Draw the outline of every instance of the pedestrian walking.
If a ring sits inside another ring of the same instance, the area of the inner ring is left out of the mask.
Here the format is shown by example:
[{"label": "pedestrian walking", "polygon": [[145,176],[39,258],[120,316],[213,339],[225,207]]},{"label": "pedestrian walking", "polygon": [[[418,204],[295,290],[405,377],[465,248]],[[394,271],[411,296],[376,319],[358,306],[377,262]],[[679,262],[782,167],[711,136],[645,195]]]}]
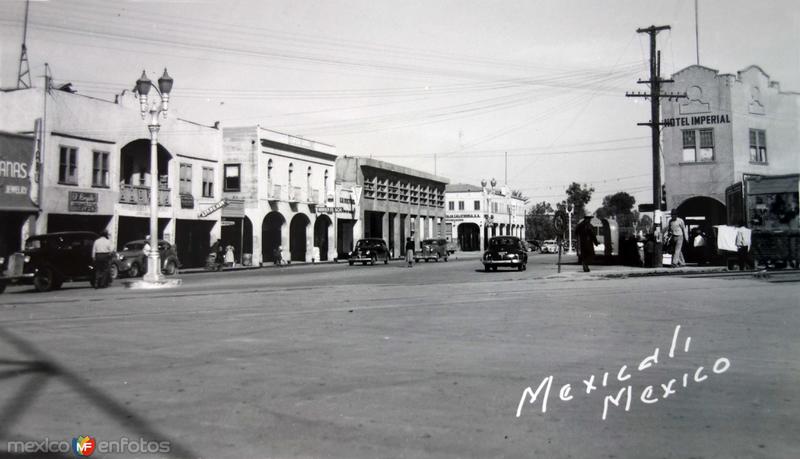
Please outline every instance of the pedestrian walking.
[{"label": "pedestrian walking", "polygon": [[679,267],[685,265],[685,261],[682,253],[683,243],[688,240],[688,235],[686,226],[684,221],[677,215],[677,211],[673,209],[671,212],[671,218],[668,225],[669,244],[673,247],[671,267]]},{"label": "pedestrian walking", "polygon": [[226,267],[227,266],[232,267],[235,265],[235,259],[234,248],[232,245],[228,245],[226,248],[225,254],[224,258]]},{"label": "pedestrian walking", "polygon": [[584,272],[590,272],[589,264],[592,263],[594,255],[594,245],[598,243],[593,226],[591,223],[592,215],[585,215],[580,223],[576,227],[576,234],[579,244],[579,256]]},{"label": "pedestrian walking", "polygon": [[408,237],[405,244],[405,251],[406,255],[405,257],[408,267],[413,267],[414,257],[414,242],[412,238]]},{"label": "pedestrian walking", "polygon": [[94,241],[92,249],[92,254],[94,273],[94,288],[105,288],[111,283],[110,274],[110,263],[113,250],[111,242],[108,238],[109,234],[106,229],[100,232],[100,237]]},{"label": "pedestrian walking", "polygon": [[283,263],[282,254],[282,246],[279,246],[274,249],[273,254],[274,263],[275,265],[280,267]]}]

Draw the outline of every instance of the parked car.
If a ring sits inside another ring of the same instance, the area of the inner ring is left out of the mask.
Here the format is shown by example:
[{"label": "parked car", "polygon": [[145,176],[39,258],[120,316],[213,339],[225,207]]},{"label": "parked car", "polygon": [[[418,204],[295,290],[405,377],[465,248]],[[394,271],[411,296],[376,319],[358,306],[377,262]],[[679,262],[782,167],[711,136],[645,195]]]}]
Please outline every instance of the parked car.
[{"label": "parked car", "polygon": [[541,253],[557,253],[558,251],[558,245],[556,240],[546,240],[542,243],[541,248]]},{"label": "parked car", "polygon": [[388,248],[384,240],[379,238],[365,238],[357,241],[353,251],[349,252],[348,264],[351,266],[358,261],[365,265],[369,262],[373,266],[378,260],[382,260],[387,265],[390,255]]},{"label": "parked car", "polygon": [[448,260],[447,239],[426,239],[421,242],[421,251],[415,252],[414,259],[415,262],[419,262],[419,260],[424,260],[427,262],[431,260],[438,261],[442,258],[446,263]]},{"label": "parked car", "polygon": [[541,245],[542,245],[541,241],[537,240],[528,240],[527,243],[528,247],[531,252],[541,251]]},{"label": "parked car", "polygon": [[491,270],[496,271],[499,266],[505,266],[515,268],[521,271],[526,270],[528,255],[526,250],[522,242],[518,237],[510,236],[498,236],[490,238],[487,250],[483,254],[482,261],[485,271]]},{"label": "parked car", "polygon": [[[118,267],[120,275],[124,275],[130,277],[137,277],[143,274],[147,271],[147,256],[144,251],[145,240],[135,240],[127,243],[123,246],[123,250],[119,252],[118,259]],[[159,240],[159,251],[161,264],[163,273],[169,275],[174,275],[180,266],[175,248],[168,241]]]},{"label": "parked car", "polygon": [[[32,283],[36,290],[42,292],[60,288],[65,281],[89,281],[92,285],[94,281],[93,261],[91,254],[94,242],[99,236],[92,232],[75,231],[77,232],[60,232],[33,236],[27,239],[24,250],[20,253],[12,255],[6,262],[7,266],[3,280],[3,288],[7,282],[16,282],[26,284]],[[113,278],[116,267],[116,262],[112,261],[109,267]],[[112,260],[116,259],[117,255],[113,252]]]},{"label": "parked car", "polygon": [[452,255],[453,254],[457,251],[458,247],[458,245],[455,241],[451,240],[448,237],[446,244],[448,254]]}]

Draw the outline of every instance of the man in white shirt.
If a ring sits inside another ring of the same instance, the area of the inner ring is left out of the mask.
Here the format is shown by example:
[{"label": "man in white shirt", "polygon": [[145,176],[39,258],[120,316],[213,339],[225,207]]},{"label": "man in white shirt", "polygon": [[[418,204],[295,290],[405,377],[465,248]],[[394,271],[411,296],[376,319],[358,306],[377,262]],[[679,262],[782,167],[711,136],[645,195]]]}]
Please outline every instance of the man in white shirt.
[{"label": "man in white shirt", "polygon": [[95,240],[92,249],[92,258],[94,262],[95,288],[106,288],[111,282],[109,269],[113,248],[109,238],[109,234],[107,230],[103,230],[100,234],[99,238]]},{"label": "man in white shirt", "polygon": [[749,261],[749,247],[750,243],[749,230],[745,227],[743,222],[740,222],[736,229],[736,235],[735,242],[737,250],[737,259],[740,271],[745,270],[751,264]]}]

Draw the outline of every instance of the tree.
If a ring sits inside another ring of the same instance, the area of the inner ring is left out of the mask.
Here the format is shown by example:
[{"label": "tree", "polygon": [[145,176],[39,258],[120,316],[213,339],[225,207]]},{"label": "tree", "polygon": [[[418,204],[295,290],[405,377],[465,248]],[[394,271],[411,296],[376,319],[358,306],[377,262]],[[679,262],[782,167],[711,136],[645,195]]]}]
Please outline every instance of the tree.
[{"label": "tree", "polygon": [[620,191],[616,193],[607,195],[603,199],[603,205],[597,209],[596,215],[601,218],[615,218],[621,231],[625,231],[632,232],[634,227],[639,219],[639,212],[632,209],[636,202],[636,198],[623,191]]},{"label": "tree", "polygon": [[617,216],[617,215],[630,214],[635,204],[635,198],[626,192],[622,191],[604,197],[602,206],[610,212],[610,215]]},{"label": "tree", "polygon": [[626,192],[621,191],[604,197],[602,206],[596,210],[597,216],[603,218],[615,218],[620,228],[628,228],[632,230],[638,220],[638,212],[632,210],[635,204],[635,198]]},{"label": "tree", "polygon": [[579,221],[585,214],[585,205],[589,202],[594,191],[594,187],[590,187],[585,184],[581,185],[574,181],[566,190],[568,204],[572,205],[574,212],[573,221]]},{"label": "tree", "polygon": [[528,229],[528,235],[533,239],[539,240],[554,239],[556,233],[552,222],[552,218],[555,211],[549,202],[542,201],[533,206],[527,216],[527,220],[526,224]]}]

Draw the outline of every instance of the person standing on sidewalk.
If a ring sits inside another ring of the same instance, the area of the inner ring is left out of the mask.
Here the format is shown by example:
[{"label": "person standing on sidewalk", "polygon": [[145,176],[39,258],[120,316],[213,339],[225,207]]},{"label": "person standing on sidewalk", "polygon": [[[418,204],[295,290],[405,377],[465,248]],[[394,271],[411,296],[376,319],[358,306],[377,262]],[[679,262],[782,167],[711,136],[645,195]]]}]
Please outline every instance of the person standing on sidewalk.
[{"label": "person standing on sidewalk", "polygon": [[682,251],[684,241],[688,241],[688,235],[685,223],[677,214],[677,211],[673,209],[671,212],[671,217],[668,228],[671,244],[673,248],[671,267],[679,267],[685,265],[685,262]]},{"label": "person standing on sidewalk", "polygon": [[94,268],[94,288],[104,288],[108,286],[110,282],[110,275],[109,270],[111,258],[111,254],[113,250],[110,240],[108,239],[109,235],[107,229],[100,232],[100,237],[94,241],[92,249],[92,256]]},{"label": "person standing on sidewalk", "polygon": [[583,219],[576,227],[576,234],[579,244],[579,256],[584,272],[590,272],[589,264],[592,263],[594,255],[594,247],[598,242],[593,227],[591,223],[592,215],[584,215]]},{"label": "person standing on sidewalk", "polygon": [[736,229],[735,243],[737,250],[737,260],[740,272],[750,267],[749,256],[749,251],[750,239],[749,230],[745,227],[743,222],[739,222]]},{"label": "person standing on sidewalk", "polygon": [[406,241],[405,246],[406,257],[405,257],[408,267],[413,267],[414,257],[414,242],[411,237],[407,237]]}]

